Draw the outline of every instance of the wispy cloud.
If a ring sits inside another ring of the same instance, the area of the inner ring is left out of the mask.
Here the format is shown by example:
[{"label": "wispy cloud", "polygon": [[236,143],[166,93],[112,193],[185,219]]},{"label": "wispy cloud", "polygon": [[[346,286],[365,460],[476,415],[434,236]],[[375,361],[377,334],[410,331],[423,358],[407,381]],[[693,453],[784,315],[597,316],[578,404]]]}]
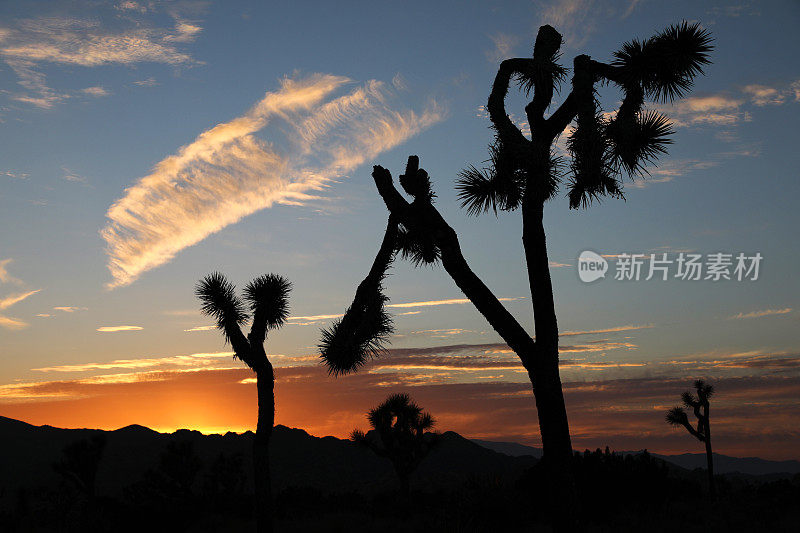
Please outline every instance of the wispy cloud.
[{"label": "wispy cloud", "polygon": [[299,320],[306,321],[317,321],[338,318],[344,316],[341,314],[320,314],[322,315],[300,316],[293,316],[288,318],[289,321]]},{"label": "wispy cloud", "polygon": [[193,332],[204,331],[208,331],[212,330],[216,328],[216,326],[212,325],[207,325],[203,326],[196,326],[189,329],[185,329],[184,332]]},{"label": "wispy cloud", "polygon": [[631,14],[640,0],[628,0],[624,2],[599,2],[595,0],[550,0],[548,1],[538,2],[541,22],[550,24],[563,35],[567,45],[575,48],[584,45],[595,31],[599,25],[626,18]]},{"label": "wispy cloud", "polygon": [[121,359],[103,363],[95,362],[89,363],[44,367],[31,369],[40,372],[83,372],[95,370],[124,369],[140,369],[162,367],[194,367],[201,368],[216,364],[221,360],[228,359],[233,356],[233,352],[213,352],[211,353],[201,353],[155,358],[127,359]]},{"label": "wispy cloud", "polygon": [[[463,298],[465,299],[449,299],[426,301],[409,302],[405,303],[387,304],[386,307],[399,308],[405,308],[424,307],[446,305],[457,305],[470,303],[469,299]],[[523,297],[515,297],[511,298],[498,298],[499,301],[513,301],[523,299]]]},{"label": "wispy cloud", "polygon": [[426,336],[434,338],[448,338],[453,336],[462,335],[466,333],[475,333],[475,331],[458,328],[448,328],[446,329],[436,329],[416,330],[411,332],[412,335],[417,335]]},{"label": "wispy cloud", "polygon": [[174,22],[174,27],[159,27],[146,8],[126,10],[130,13],[124,17],[106,17],[115,21],[113,26],[103,24],[92,16],[88,18],[43,16],[36,18],[19,20],[0,28],[0,56],[17,76],[19,84],[27,91],[11,96],[14,100],[47,109],[76,94],[105,97],[110,91],[100,85],[76,91],[59,91],[48,86],[43,68],[55,64],[94,67],[115,64],[127,65],[148,62],[176,65],[190,65],[197,62],[179,46],[193,41],[201,31],[201,27],[182,18],[175,7],[169,10]]},{"label": "wispy cloud", "polygon": [[8,329],[21,329],[27,327],[28,323],[19,319],[9,317],[0,315],[0,327]]},{"label": "wispy cloud", "polygon": [[622,332],[646,329],[650,329],[656,327],[652,324],[648,324],[644,325],[627,325],[607,328],[599,329],[587,330],[567,331],[559,333],[559,337],[599,334]]},{"label": "wispy cloud", "polygon": [[789,307],[785,308],[779,309],[769,309],[745,313],[741,312],[728,318],[732,319],[746,319],[766,317],[766,316],[783,315],[791,313],[793,309]]},{"label": "wispy cloud", "polygon": [[770,105],[781,105],[791,101],[800,101],[800,79],[790,84],[782,84],[774,86],[769,86],[761,84],[750,84],[738,89],[739,95],[734,95],[730,91],[701,96],[692,96],[681,99],[669,104],[649,104],[654,108],[667,114],[675,126],[679,127],[706,126],[729,128],[741,122],[748,122],[752,120],[752,112],[747,110],[747,104],[751,104],[757,107],[762,107]]},{"label": "wispy cloud", "polygon": [[654,167],[648,169],[649,175],[626,184],[626,187],[641,189],[651,186],[655,184],[671,182],[676,178],[698,170],[705,170],[719,165],[719,161],[715,160],[681,159],[670,159]]},{"label": "wispy cloud", "polygon": [[88,178],[77,173],[65,167],[61,167],[64,173],[62,177],[65,181],[87,185],[88,183]]},{"label": "wispy cloud", "polygon": [[28,178],[30,174],[22,172],[6,171],[0,171],[0,176],[5,176],[11,178],[20,180],[24,180]]},{"label": "wispy cloud", "polygon": [[145,329],[139,326],[121,325],[122,326],[104,326],[100,327],[95,331],[102,332],[112,332],[133,331],[137,331]]},{"label": "wispy cloud", "polygon": [[20,302],[37,293],[41,291],[41,289],[36,289],[38,290],[34,290],[5,297],[0,298],[0,311],[8,308],[15,304]]},{"label": "wispy cloud", "polygon": [[143,87],[153,87],[157,85],[158,85],[158,83],[155,78],[151,77],[141,80],[134,81],[133,83],[138,86]]},{"label": "wispy cloud", "polygon": [[61,312],[71,313],[79,311],[84,311],[89,309],[87,307],[73,306],[57,306],[52,308],[54,309],[52,310],[63,311]]},{"label": "wispy cloud", "polygon": [[10,258],[0,260],[0,283],[8,283],[19,284],[23,283],[19,279],[14,277],[8,273],[8,265],[14,260]]},{"label": "wispy cloud", "polygon": [[784,91],[780,91],[776,88],[758,84],[746,85],[742,90],[745,94],[749,95],[753,104],[760,107],[771,105],[782,105],[786,100],[787,95]]},{"label": "wispy cloud", "polygon": [[[37,289],[0,298],[0,310],[4,310],[16,304],[41,291],[41,289]],[[3,327],[7,329],[21,329],[28,326],[28,323],[19,319],[0,315],[0,327]],[[0,270],[8,277],[7,272],[2,268],[11,260],[6,260],[4,264],[0,262]]]},{"label": "wispy cloud", "polygon": [[[314,198],[310,193],[324,188],[356,167],[443,119],[443,111],[433,103],[421,113],[393,110],[387,103],[392,93],[382,82],[371,81],[337,98],[329,99],[332,93],[350,81],[342,76],[315,74],[302,79],[283,79],[279,91],[269,92],[245,114],[201,133],[193,142],[157,164],[151,173],[126,190],[125,196],[113,204],[106,213],[110,223],[100,232],[107,243],[108,266],[114,280],[106,285],[111,288],[130,284],[144,272],[170,261],[178,252],[252,213],[277,203],[300,205]],[[279,124],[268,131],[281,142],[268,143],[255,135],[274,123]]]},{"label": "wispy cloud", "polygon": [[673,124],[678,127],[684,127],[702,125],[730,126],[744,119],[743,113],[740,109],[745,102],[744,98],[731,96],[730,94],[721,93],[707,96],[694,96],[681,99],[669,104],[654,105],[652,106],[666,113],[670,118]]},{"label": "wispy cloud", "polygon": [[518,45],[521,40],[521,38],[517,36],[501,32],[490,36],[493,46],[491,50],[487,51],[487,59],[492,63],[497,63],[510,57],[513,49]]},{"label": "wispy cloud", "polygon": [[81,90],[82,93],[89,96],[98,97],[102,97],[107,96],[111,94],[109,90],[101,86],[93,86],[91,87],[87,87]]}]

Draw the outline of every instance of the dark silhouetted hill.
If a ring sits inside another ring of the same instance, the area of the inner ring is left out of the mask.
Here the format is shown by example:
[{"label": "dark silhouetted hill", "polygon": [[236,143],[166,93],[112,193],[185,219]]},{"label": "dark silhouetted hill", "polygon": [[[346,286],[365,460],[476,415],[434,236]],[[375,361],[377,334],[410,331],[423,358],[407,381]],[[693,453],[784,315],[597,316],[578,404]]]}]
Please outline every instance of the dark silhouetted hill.
[{"label": "dark silhouetted hill", "polygon": [[[0,440],[3,444],[3,452],[0,456],[0,484],[8,490],[23,486],[52,486],[59,480],[52,467],[66,445],[99,434],[106,435],[107,444],[97,475],[96,485],[99,494],[119,495],[124,487],[139,480],[145,472],[156,467],[169,442],[190,440],[196,453],[206,466],[220,454],[243,454],[247,490],[252,491],[251,466],[253,432],[204,435],[198,431],[180,430],[170,434],[160,433],[139,425],[132,425],[112,431],[88,429],[62,429],[49,426],[37,426],[0,416]],[[302,430],[278,425],[274,430],[271,442],[271,466],[275,491],[291,486],[313,488],[339,493],[356,492],[367,493],[393,489],[397,482],[389,462],[347,440],[330,437],[315,437]],[[480,446],[452,431],[441,435],[441,443],[422,463],[412,477],[412,485],[422,490],[443,490],[477,476],[489,476],[512,479],[537,462],[533,457],[512,457]]]},{"label": "dark silhouetted hill", "polygon": [[[787,477],[800,473],[800,461],[793,460],[777,461],[763,459],[755,457],[735,457],[714,453],[714,460],[715,472],[719,475],[732,475],[743,474],[747,476]],[[497,452],[516,457],[529,456],[541,458],[541,449],[512,442],[490,441],[475,439],[471,439],[474,443]],[[699,468],[706,468],[706,456],[702,453],[690,453],[674,455],[652,453],[649,455],[686,470],[693,470]],[[638,451],[625,451],[617,453],[624,455],[636,455],[642,453]]]}]

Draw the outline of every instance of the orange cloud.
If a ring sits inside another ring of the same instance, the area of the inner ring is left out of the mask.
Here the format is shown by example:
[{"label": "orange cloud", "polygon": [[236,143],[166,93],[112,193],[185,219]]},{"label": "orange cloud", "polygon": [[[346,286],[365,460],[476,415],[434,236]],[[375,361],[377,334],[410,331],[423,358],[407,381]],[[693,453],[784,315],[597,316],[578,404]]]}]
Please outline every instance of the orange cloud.
[{"label": "orange cloud", "polygon": [[101,332],[111,332],[132,331],[136,331],[143,330],[143,327],[138,326],[124,325],[119,326],[105,326],[99,327],[95,330]]},{"label": "orange cloud", "polygon": [[[192,142],[157,164],[151,173],[126,190],[124,197],[114,203],[107,212],[108,223],[101,233],[107,244],[108,266],[113,279],[107,286],[112,288],[130,284],[143,273],[169,261],[180,251],[250,214],[276,204],[301,205],[315,198],[311,192],[323,189],[333,180],[443,119],[443,112],[434,104],[422,112],[392,110],[387,103],[392,92],[383,84],[373,80],[343,96],[325,101],[350,80],[341,76],[315,74],[302,79],[283,79],[279,91],[269,92],[244,115],[206,130]],[[274,123],[278,123],[270,132],[284,140],[282,151],[255,135]]]}]

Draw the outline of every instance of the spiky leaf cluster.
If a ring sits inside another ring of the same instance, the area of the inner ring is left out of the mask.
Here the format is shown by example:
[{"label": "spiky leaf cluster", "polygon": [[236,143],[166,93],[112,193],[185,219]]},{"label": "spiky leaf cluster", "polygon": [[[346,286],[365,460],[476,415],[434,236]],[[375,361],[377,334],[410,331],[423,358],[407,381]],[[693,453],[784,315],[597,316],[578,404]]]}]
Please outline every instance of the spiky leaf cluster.
[{"label": "spiky leaf cluster", "polygon": [[540,59],[536,58],[531,62],[527,64],[525,69],[516,73],[515,76],[520,90],[529,95],[531,90],[536,86],[552,87],[557,93],[559,91],[561,84],[566,77],[567,70],[557,62],[560,54],[557,53],[550,57]]},{"label": "spiky leaf cluster", "polygon": [[695,77],[703,73],[703,66],[710,63],[710,53],[713,49],[711,35],[699,23],[689,24],[685,21],[680,24],[674,24],[663,31],[644,41],[634,40],[624,43],[621,49],[614,53],[615,60],[612,65],[621,69],[626,83],[639,83],[648,97],[665,102],[683,97],[691,88]]},{"label": "spiky leaf cluster", "polygon": [[430,232],[421,231],[414,228],[406,228],[402,226],[398,228],[396,243],[396,248],[402,258],[410,261],[417,267],[424,265],[433,265],[441,259],[441,252]]},{"label": "spiky leaf cluster", "polygon": [[386,344],[394,330],[392,318],[385,309],[385,303],[389,299],[384,295],[382,285],[378,283],[370,287],[360,286],[352,304],[341,319],[336,320],[330,327],[322,330],[319,346],[322,359],[327,366],[329,373],[336,376],[356,371],[368,361],[384,353]]},{"label": "spiky leaf cluster", "polygon": [[670,137],[674,132],[671,122],[663,115],[655,111],[651,110],[646,112],[636,113],[633,117],[626,119],[618,117],[610,122],[606,129],[614,168],[622,169],[632,176],[646,174],[645,165],[655,163],[659,156],[667,153],[667,146],[673,142]]},{"label": "spiky leaf cluster", "polygon": [[567,141],[567,148],[572,157],[570,165],[571,175],[568,193],[570,208],[588,207],[592,202],[606,196],[619,198],[623,196],[621,186],[614,163],[611,148],[611,142],[606,132],[607,124],[600,111],[596,102],[593,98],[578,114],[576,127]]},{"label": "spiky leaf cluster", "polygon": [[[376,431],[385,445],[403,445],[402,439],[407,436],[420,438],[435,426],[435,420],[430,413],[424,411],[420,406],[413,402],[408,394],[400,393],[391,395],[379,405],[368,412],[367,418],[372,429]],[[354,431],[352,435],[357,438],[366,438],[362,432]]]},{"label": "spiky leaf cluster", "polygon": [[215,320],[218,328],[224,332],[226,341],[230,342],[230,336],[233,327],[237,327],[248,319],[248,315],[245,305],[235,292],[235,287],[221,272],[214,272],[204,278],[196,285],[195,293],[201,301],[201,311]]},{"label": "spiky leaf cluster", "polygon": [[490,159],[485,162],[487,166],[480,168],[471,166],[461,171],[456,182],[456,188],[461,207],[466,209],[469,215],[476,216],[491,210],[496,214],[498,210],[513,211],[521,206],[529,176],[534,175],[542,181],[537,183],[536,193],[542,195],[544,202],[556,194],[560,180],[561,160],[552,151],[543,158],[519,147],[509,146],[498,137],[489,148]]},{"label": "spiky leaf cluster", "polygon": [[558,63],[562,41],[562,37],[552,26],[543,26],[538,33],[534,48],[533,62],[526,63],[526,69],[515,73],[520,89],[524,91],[527,96],[535,86],[552,88],[557,91],[566,76],[566,69]]},{"label": "spiky leaf cluster", "polygon": [[291,282],[279,275],[273,274],[268,274],[257,277],[245,286],[244,297],[254,316],[254,320],[263,322],[267,329],[273,329],[282,326],[289,315],[289,306],[288,295],[292,287]]},{"label": "spiky leaf cluster", "polygon": [[699,399],[707,401],[711,397],[712,397],[715,391],[713,385],[707,383],[703,380],[697,380],[694,382],[694,386],[698,394]]},{"label": "spiky leaf cluster", "polygon": [[680,407],[674,407],[667,412],[665,419],[668,424],[675,426],[685,426],[689,424],[688,416],[684,409]]}]

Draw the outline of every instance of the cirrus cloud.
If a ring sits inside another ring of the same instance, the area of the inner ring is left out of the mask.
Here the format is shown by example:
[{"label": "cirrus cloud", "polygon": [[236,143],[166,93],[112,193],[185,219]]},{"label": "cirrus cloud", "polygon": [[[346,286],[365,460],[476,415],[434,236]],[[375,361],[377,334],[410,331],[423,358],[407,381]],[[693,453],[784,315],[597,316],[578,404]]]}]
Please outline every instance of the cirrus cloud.
[{"label": "cirrus cloud", "polygon": [[[180,251],[250,214],[275,204],[302,205],[316,197],[310,193],[321,190],[365,162],[394,147],[444,118],[444,111],[433,101],[421,112],[392,109],[387,102],[393,93],[382,82],[372,80],[342,96],[333,97],[333,93],[349,82],[348,78],[327,74],[314,74],[301,79],[283,79],[278,91],[269,92],[243,115],[204,131],[194,141],[155,165],[153,171],[125,191],[125,195],[111,206],[107,213],[108,223],[101,233],[107,244],[108,266],[113,279],[106,287],[113,288],[130,284],[147,271],[168,262]],[[267,128],[275,142],[269,143],[256,135]]]},{"label": "cirrus cloud", "polygon": [[95,331],[102,332],[111,332],[132,331],[137,331],[145,329],[139,326],[121,325],[122,326],[104,326],[100,327]]}]

